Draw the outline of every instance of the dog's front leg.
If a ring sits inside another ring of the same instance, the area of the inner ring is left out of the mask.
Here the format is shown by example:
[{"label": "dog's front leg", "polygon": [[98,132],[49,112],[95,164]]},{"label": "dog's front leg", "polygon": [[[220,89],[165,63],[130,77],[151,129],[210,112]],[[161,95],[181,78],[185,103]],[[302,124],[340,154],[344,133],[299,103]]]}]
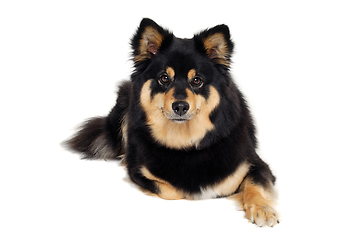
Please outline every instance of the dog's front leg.
[{"label": "dog's front leg", "polygon": [[255,183],[249,175],[244,180],[241,185],[238,194],[234,195],[234,197],[239,203],[245,212],[247,218],[253,223],[261,227],[266,225],[272,227],[279,223],[277,211],[274,209],[275,201],[275,196],[273,188],[272,183],[270,183],[265,187]]}]

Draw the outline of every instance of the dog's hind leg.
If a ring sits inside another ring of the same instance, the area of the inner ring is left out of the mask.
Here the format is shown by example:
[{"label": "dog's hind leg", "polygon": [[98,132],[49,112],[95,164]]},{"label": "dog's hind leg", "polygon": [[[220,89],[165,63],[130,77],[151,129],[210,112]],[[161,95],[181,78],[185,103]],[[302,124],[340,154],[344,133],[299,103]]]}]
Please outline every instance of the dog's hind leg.
[{"label": "dog's hind leg", "polygon": [[166,181],[159,178],[153,175],[146,167],[142,167],[140,171],[142,175],[153,183],[155,187],[153,191],[161,198],[168,200],[176,200],[183,199],[185,198],[185,194],[183,192],[176,188]]}]

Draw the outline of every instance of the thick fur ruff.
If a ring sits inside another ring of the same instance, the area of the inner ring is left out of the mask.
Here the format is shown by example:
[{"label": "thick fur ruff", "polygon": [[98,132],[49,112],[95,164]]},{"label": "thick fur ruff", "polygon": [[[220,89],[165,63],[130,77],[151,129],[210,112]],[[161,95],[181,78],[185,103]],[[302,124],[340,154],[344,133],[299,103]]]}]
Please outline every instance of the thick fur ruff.
[{"label": "thick fur ruff", "polygon": [[120,86],[116,104],[107,117],[94,118],[86,121],[74,137],[66,142],[70,149],[82,153],[84,158],[99,159],[115,159],[123,156],[131,179],[142,188],[165,199],[198,199],[233,196],[244,210],[248,219],[260,226],[273,226],[278,223],[278,216],[274,209],[275,195],[273,187],[276,180],[267,164],[260,159],[256,152],[255,128],[246,101],[232,79],[229,72],[234,45],[227,25],[219,25],[195,35],[192,39],[178,39],[170,32],[149,19],[143,19],[131,41],[135,69],[130,81],[125,82]]}]

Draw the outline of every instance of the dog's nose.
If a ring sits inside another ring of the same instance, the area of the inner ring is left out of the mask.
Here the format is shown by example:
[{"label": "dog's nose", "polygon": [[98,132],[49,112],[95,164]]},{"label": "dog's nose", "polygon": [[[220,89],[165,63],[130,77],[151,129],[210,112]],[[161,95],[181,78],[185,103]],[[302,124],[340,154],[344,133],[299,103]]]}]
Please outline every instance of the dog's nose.
[{"label": "dog's nose", "polygon": [[175,114],[179,115],[180,116],[185,115],[188,111],[190,107],[188,103],[184,101],[177,101],[172,104],[172,108]]}]

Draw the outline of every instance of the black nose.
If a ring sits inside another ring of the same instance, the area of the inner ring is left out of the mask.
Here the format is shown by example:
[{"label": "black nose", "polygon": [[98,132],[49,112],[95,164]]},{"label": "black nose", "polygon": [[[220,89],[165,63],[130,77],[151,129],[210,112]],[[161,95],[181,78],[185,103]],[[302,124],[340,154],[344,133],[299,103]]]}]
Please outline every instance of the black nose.
[{"label": "black nose", "polygon": [[177,101],[172,104],[172,108],[174,112],[175,113],[180,116],[185,115],[188,111],[190,107],[188,103],[184,101]]}]

